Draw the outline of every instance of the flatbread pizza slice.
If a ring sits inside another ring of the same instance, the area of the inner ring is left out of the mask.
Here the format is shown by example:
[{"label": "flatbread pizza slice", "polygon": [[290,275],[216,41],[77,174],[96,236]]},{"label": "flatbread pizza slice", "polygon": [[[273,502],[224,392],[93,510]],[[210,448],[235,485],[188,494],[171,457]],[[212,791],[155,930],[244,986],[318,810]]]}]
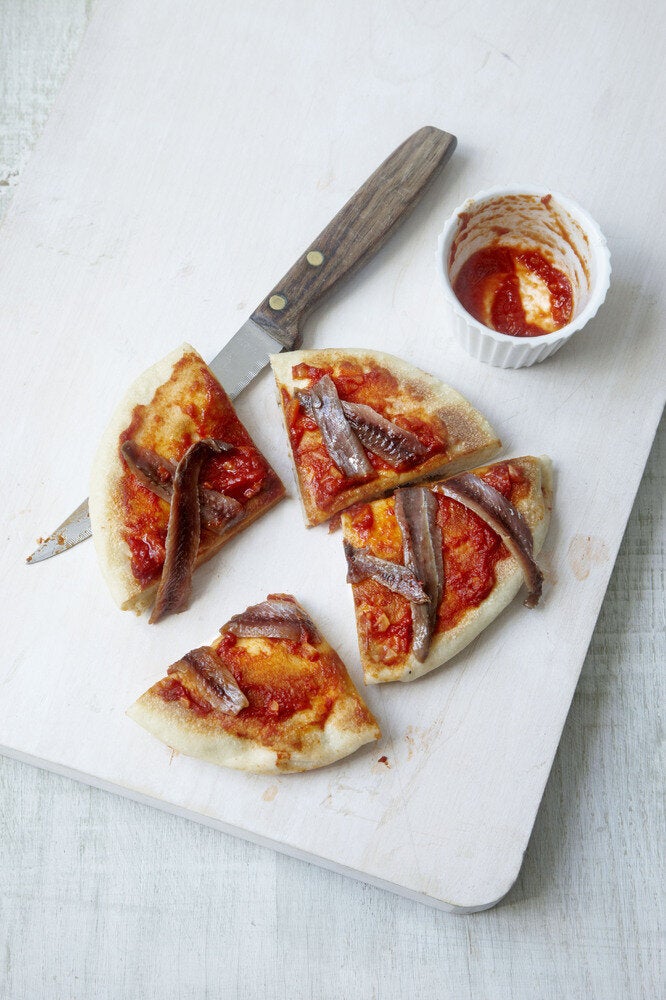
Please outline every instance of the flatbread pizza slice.
[{"label": "flatbread pizza slice", "polygon": [[440,480],[400,489],[389,497],[354,507],[342,515],[344,543],[354,603],[359,647],[366,683],[410,681],[440,666],[465,647],[510,604],[525,580],[527,588],[526,606],[533,607],[540,598],[543,577],[535,560],[547,533],[552,502],[552,470],[549,458],[527,456],[511,459]]},{"label": "flatbread pizza slice", "polygon": [[406,483],[445,472],[452,472],[486,461],[499,450],[500,442],[487,420],[454,389],[400,359],[381,352],[357,349],[333,349],[282,353],[271,358],[306,525],[317,525],[354,503],[371,500]]},{"label": "flatbread pizza slice", "polygon": [[167,674],[132,705],[126,714],[175,751],[229,768],[266,773],[306,771],[333,763],[380,737],[379,727],[355,688],[343,663],[304,610],[291,595],[277,594],[231,618],[210,645],[193,650],[168,668]]},{"label": "flatbread pizza slice", "polygon": [[151,622],[188,605],[193,570],[216,553],[228,541],[275,505],[284,495],[283,485],[237,416],[227,394],[198,353],[186,343],[145,372],[131,387],[115,412],[101,440],[92,468],[89,505],[93,537],[101,568],[115,601],[124,610],[142,611],[156,599]]}]

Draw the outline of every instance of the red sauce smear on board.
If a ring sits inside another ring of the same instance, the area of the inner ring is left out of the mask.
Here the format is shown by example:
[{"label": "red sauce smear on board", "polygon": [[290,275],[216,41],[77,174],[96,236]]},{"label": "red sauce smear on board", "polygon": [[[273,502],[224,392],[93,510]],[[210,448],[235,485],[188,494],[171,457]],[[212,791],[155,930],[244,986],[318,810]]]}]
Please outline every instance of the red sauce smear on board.
[{"label": "red sauce smear on board", "polygon": [[[491,245],[474,252],[463,265],[454,283],[454,291],[462,305],[475,319],[499,332],[518,337],[540,336],[561,328],[571,320],[573,312],[573,295],[571,283],[566,275],[552,264],[538,251],[506,246]],[[549,308],[537,310],[538,320],[534,314],[534,310],[526,309],[521,290],[520,274],[526,282],[546,285],[550,299]]]}]

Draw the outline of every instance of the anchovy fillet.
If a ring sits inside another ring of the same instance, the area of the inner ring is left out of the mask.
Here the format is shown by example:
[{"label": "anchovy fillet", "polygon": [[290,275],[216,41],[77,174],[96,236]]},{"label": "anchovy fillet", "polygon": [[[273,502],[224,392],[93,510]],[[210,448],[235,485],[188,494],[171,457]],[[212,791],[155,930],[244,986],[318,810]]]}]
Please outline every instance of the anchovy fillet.
[{"label": "anchovy fillet", "polygon": [[[121,447],[121,452],[132,473],[143,486],[170,504],[173,493],[173,479],[176,468],[175,463],[162,458],[150,449],[141,446],[132,441],[125,441]],[[220,533],[228,528],[230,523],[242,514],[243,506],[239,501],[220,492],[203,487],[198,488],[202,527],[215,533]],[[227,445],[220,450],[233,450],[233,445]],[[225,442],[217,442],[221,447]]]},{"label": "anchovy fillet", "polygon": [[380,457],[393,467],[398,467],[406,462],[413,461],[426,455],[427,450],[415,434],[401,427],[384,417],[373,408],[365,404],[342,401],[342,410],[364,447]]},{"label": "anchovy fillet", "polygon": [[316,423],[321,433],[327,452],[340,471],[349,478],[355,479],[365,478],[373,473],[373,467],[368,458],[359,439],[345,416],[334,382],[329,375],[325,375],[308,390],[299,390],[296,395],[306,412]]},{"label": "anchovy fillet", "polygon": [[212,707],[226,713],[236,715],[250,704],[230,671],[223,664],[213,651],[206,647],[200,647],[190,651],[179,661],[168,668],[167,675],[193,672],[195,676],[197,685],[201,687]]},{"label": "anchovy fillet", "polygon": [[444,589],[444,572],[442,550],[442,533],[437,521],[437,501],[429,489],[422,487],[408,487],[395,491],[395,515],[402,532],[404,561],[410,567],[421,582],[429,600],[428,604],[411,603],[413,631],[412,651],[418,662],[424,662],[429,651],[437,620],[437,616]]},{"label": "anchovy fillet", "polygon": [[203,439],[191,445],[177,465],[173,479],[173,492],[170,508],[166,542],[166,555],[155,603],[149,622],[154,624],[170,613],[179,612],[186,608],[190,598],[192,578],[200,540],[201,521],[198,490],[198,481],[203,462],[211,454],[224,452],[228,447],[225,443],[210,439]]},{"label": "anchovy fillet", "polygon": [[423,604],[428,603],[430,599],[425,591],[421,582],[409,567],[374,556],[363,549],[356,548],[350,542],[344,541],[344,549],[348,567],[347,582],[354,584],[369,578],[375,580],[392,592],[400,595],[417,604]]},{"label": "anchovy fillet", "polygon": [[534,558],[533,550],[534,546],[532,532],[524,517],[510,501],[480,477],[472,473],[465,473],[434,485],[435,490],[461,503],[483,519],[501,538],[522,569],[529,592],[523,604],[531,608],[537,605],[542,592],[543,575]]},{"label": "anchovy fillet", "polygon": [[315,625],[295,601],[284,595],[276,595],[257,605],[249,607],[243,612],[233,616],[220,631],[229,632],[240,637],[252,637],[281,638],[296,641],[308,641],[315,645],[322,640]]}]

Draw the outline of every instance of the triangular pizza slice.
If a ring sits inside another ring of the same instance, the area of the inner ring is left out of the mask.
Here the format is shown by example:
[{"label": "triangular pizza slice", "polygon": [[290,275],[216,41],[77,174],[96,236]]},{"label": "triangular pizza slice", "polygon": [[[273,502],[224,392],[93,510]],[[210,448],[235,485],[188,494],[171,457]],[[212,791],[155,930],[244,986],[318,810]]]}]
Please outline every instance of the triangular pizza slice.
[{"label": "triangular pizza slice", "polygon": [[542,545],[548,529],[552,499],[552,475],[550,459],[525,455],[440,480],[400,489],[389,497],[351,508],[341,516],[349,581],[352,585],[359,647],[366,684],[412,680],[440,666],[469,644],[511,602],[525,580],[529,591],[525,603],[532,608],[541,595],[542,575],[534,559]]},{"label": "triangular pizza slice", "polygon": [[326,641],[305,611],[291,595],[277,594],[231,618],[211,644],[191,651],[167,669],[167,674],[132,705],[126,714],[174,750],[229,768],[266,773],[310,770],[335,762],[381,736],[379,727],[355,688],[341,659]]},{"label": "triangular pizza slice", "polygon": [[498,451],[500,443],[488,421],[460,394],[432,376],[395,357],[381,352],[358,349],[332,349],[283,353],[271,358],[300,496],[307,526],[322,523],[355,502],[371,500],[407,482],[484,462]]},{"label": "triangular pizza slice", "polygon": [[135,381],[116,410],[102,438],[93,464],[89,504],[93,536],[101,568],[115,600],[121,608],[142,611],[157,597],[151,621],[187,606],[192,572],[234,536],[275,505],[284,495],[283,485],[238,418],[228,396],[198,353],[186,343],[149,369]]}]

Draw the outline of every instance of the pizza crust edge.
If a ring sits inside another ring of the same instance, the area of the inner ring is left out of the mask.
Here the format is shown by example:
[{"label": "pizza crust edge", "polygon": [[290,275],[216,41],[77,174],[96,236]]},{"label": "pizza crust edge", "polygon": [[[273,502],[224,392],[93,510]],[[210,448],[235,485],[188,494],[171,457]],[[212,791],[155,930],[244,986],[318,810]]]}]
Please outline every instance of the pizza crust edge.
[{"label": "pizza crust edge", "polygon": [[139,698],[126,712],[129,717],[170,748],[187,756],[226,768],[264,774],[299,773],[329,765],[350,755],[363,746],[380,738],[379,728],[370,726],[352,732],[344,728],[335,717],[340,715],[339,706],[334,709],[310,752],[294,751],[279,765],[279,753],[275,750],[247,739],[243,739],[223,731],[216,732],[192,727],[191,713],[176,702],[167,703],[151,689]]}]

